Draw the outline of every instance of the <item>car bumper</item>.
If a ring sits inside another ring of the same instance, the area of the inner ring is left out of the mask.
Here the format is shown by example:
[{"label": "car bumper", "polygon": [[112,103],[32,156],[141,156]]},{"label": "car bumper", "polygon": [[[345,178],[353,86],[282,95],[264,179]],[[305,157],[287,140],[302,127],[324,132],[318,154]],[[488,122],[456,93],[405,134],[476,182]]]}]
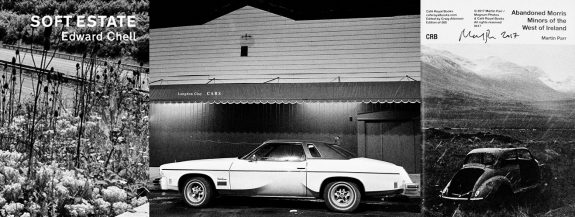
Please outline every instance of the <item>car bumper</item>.
[{"label": "car bumper", "polygon": [[413,199],[417,198],[421,198],[421,192],[418,184],[406,184],[403,191],[402,195]]},{"label": "car bumper", "polygon": [[396,196],[401,195],[404,191],[404,189],[395,189],[393,190],[381,191],[365,192],[365,195],[369,197],[381,197],[392,196]]},{"label": "car bumper", "polygon": [[168,188],[167,181],[166,177],[160,177],[162,178],[158,178],[153,181],[154,185],[158,186],[160,189],[161,190],[171,190]]}]

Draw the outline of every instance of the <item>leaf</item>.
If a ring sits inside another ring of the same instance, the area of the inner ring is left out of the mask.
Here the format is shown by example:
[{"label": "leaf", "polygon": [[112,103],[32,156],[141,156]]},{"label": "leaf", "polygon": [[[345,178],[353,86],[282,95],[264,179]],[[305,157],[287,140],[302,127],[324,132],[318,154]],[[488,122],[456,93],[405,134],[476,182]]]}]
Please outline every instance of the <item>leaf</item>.
[{"label": "leaf", "polygon": [[118,174],[120,177],[124,177],[125,176],[127,172],[126,169],[122,169]]}]

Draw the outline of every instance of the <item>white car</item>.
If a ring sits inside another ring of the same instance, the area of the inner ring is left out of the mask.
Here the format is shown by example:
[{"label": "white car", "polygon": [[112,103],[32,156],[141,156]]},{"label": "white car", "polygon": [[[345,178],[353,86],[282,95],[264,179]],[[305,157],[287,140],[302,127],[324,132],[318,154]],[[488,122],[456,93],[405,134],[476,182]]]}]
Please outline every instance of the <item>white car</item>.
[{"label": "white car", "polygon": [[193,207],[204,207],[217,195],[271,197],[310,198],[323,198],[327,206],[333,211],[346,212],[352,212],[357,208],[362,198],[419,194],[419,185],[413,183],[403,167],[383,161],[365,158],[357,158],[349,152],[336,145],[324,142],[284,140],[271,140],[264,143],[243,157],[196,160],[165,164],[159,167],[161,177],[158,181],[162,190],[176,190],[180,191],[188,204]]}]

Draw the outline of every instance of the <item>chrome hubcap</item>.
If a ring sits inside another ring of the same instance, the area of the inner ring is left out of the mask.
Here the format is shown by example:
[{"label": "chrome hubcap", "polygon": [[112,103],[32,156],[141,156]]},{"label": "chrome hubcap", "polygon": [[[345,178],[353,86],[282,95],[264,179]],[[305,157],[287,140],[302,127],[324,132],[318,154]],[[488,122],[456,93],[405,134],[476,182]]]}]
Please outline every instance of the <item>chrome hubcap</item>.
[{"label": "chrome hubcap", "polygon": [[332,200],[336,206],[340,207],[344,207],[348,206],[352,203],[354,199],[353,190],[348,186],[344,184],[337,184],[339,185],[335,185],[332,189]]},{"label": "chrome hubcap", "polygon": [[188,185],[187,196],[188,200],[193,203],[198,203],[202,202],[205,196],[205,188],[202,183],[197,182],[193,182]]}]

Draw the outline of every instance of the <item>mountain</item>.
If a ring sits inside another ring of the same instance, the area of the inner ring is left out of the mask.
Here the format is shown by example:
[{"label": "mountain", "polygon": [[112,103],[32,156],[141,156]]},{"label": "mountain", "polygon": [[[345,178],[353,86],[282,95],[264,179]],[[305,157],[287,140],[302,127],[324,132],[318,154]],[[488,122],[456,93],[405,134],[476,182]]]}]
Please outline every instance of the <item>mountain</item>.
[{"label": "mountain", "polygon": [[460,95],[482,99],[490,100],[535,101],[548,101],[568,99],[572,99],[575,97],[569,94],[560,92],[552,88],[545,83],[545,73],[537,67],[521,66],[498,57],[492,56],[477,60],[470,60],[446,51],[433,49],[428,47],[422,46],[422,83],[425,97],[445,97],[448,95]]}]

